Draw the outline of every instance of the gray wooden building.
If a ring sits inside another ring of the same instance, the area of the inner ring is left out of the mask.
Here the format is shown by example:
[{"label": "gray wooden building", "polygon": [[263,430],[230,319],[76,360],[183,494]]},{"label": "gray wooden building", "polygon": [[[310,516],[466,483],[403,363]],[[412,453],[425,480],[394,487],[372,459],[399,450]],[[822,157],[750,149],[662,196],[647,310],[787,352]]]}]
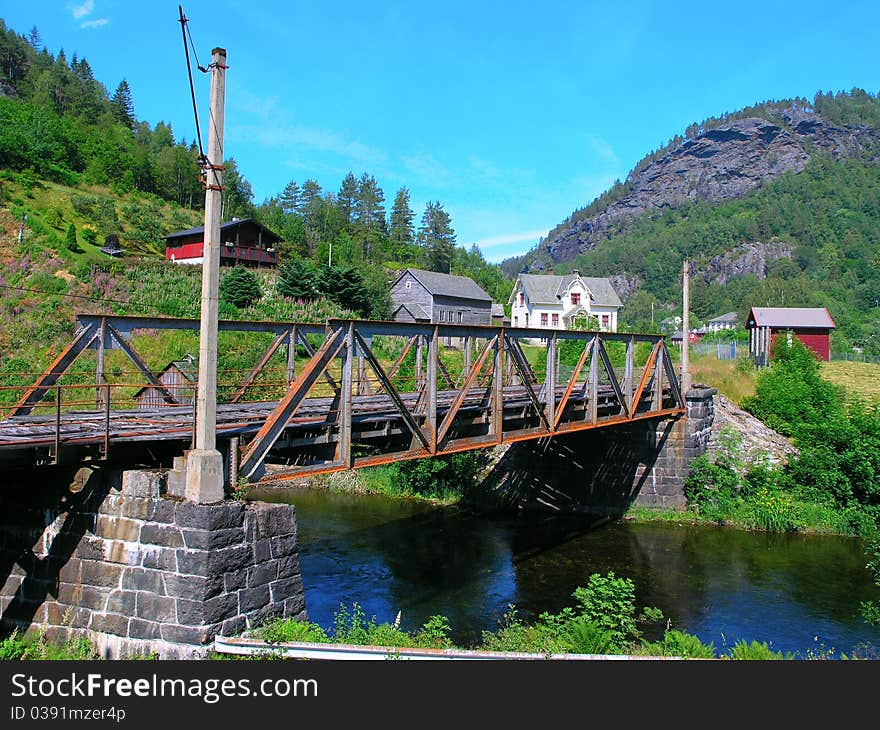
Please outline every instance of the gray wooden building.
[{"label": "gray wooden building", "polygon": [[391,286],[392,311],[394,321],[486,325],[492,324],[492,298],[469,277],[446,274],[411,268],[407,268],[400,273]]},{"label": "gray wooden building", "polygon": [[[157,379],[180,404],[193,404],[198,376],[198,371],[193,354],[187,354],[182,359],[168,363],[157,375]],[[133,395],[137,409],[146,409],[168,405],[160,391],[152,386],[146,386]]]}]

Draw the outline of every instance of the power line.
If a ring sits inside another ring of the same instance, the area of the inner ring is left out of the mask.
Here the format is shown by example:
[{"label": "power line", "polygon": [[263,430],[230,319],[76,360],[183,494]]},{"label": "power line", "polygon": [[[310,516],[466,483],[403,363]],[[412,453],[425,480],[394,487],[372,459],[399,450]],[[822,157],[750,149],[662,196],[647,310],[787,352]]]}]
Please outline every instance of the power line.
[{"label": "power line", "polygon": [[[182,5],[179,6],[180,19],[187,69],[195,121],[197,139],[199,150],[199,160],[200,166],[204,168],[209,162],[204,153],[199,120],[192,70],[189,53],[189,45],[193,46],[193,54],[196,58],[196,63],[199,70],[206,74],[207,69],[199,64],[195,49],[188,26],[188,18],[185,17]],[[189,35],[189,44],[186,42]]]},{"label": "power line", "polygon": [[56,292],[16,286],[0,285],[0,289],[28,292],[50,296],[68,297],[87,300],[92,302],[101,303],[116,303],[125,305],[131,308],[146,312],[156,309],[147,304],[128,301],[105,297],[100,297],[81,295],[69,293]]}]

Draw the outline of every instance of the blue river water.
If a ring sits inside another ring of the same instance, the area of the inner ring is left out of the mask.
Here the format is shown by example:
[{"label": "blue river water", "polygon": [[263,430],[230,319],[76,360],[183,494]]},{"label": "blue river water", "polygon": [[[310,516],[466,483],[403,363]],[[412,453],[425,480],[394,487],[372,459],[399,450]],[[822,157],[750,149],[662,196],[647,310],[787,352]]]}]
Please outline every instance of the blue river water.
[{"label": "blue river water", "polygon": [[[369,495],[342,495],[313,489],[255,494],[266,501],[290,501],[297,507],[301,564],[309,618],[328,629],[340,604],[360,603],[368,617],[391,622],[400,613],[402,628],[415,629],[434,613],[448,617],[456,641],[467,646],[478,642],[482,631],[494,629],[512,606],[526,619],[573,604],[571,593],[594,573],[614,573],[634,580],[638,605],[659,607],[671,626],[695,634],[722,653],[740,639],[768,642],[772,648],[802,657],[852,655],[880,658],[880,629],[869,626],[859,614],[860,602],[879,597],[866,564],[863,542],[855,538],[748,532],[729,528],[617,521],[598,523],[575,517],[521,515],[500,517],[476,515],[459,508],[441,508]],[[653,628],[658,636],[665,623]]]}]

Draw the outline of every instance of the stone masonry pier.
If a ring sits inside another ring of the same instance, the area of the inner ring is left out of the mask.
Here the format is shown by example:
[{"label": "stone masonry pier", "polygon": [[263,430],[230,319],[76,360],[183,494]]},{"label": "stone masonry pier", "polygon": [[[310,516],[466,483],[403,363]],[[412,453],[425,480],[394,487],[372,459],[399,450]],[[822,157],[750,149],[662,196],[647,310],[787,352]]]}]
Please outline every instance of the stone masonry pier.
[{"label": "stone masonry pier", "polygon": [[270,616],[306,617],[299,563],[295,508],[287,505],[227,501],[205,505],[181,500],[165,493],[165,473],[138,471],[108,473],[98,469],[82,468],[75,472],[54,472],[53,484],[27,489],[5,488],[0,495],[0,585],[0,628],[42,631],[50,638],[86,636],[95,641],[104,657],[117,658],[155,653],[172,659],[205,655],[216,634],[232,635],[258,624]]},{"label": "stone masonry pier", "polygon": [[715,388],[695,387],[685,394],[687,412],[685,417],[673,420],[644,421],[515,444],[507,448],[487,472],[479,489],[468,498],[477,508],[546,510],[612,516],[621,515],[633,504],[656,508],[682,509],[686,503],[684,484],[692,459],[706,452],[711,436],[714,413],[713,397],[717,392]]}]

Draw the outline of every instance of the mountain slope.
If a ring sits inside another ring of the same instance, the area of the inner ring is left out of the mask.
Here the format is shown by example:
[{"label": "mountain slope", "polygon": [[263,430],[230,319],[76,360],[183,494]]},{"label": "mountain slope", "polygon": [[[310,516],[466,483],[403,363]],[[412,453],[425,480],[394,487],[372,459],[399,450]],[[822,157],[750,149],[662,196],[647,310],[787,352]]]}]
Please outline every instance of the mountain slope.
[{"label": "mountain slope", "polygon": [[[590,205],[577,211],[551,231],[541,244],[522,259],[508,262],[505,268],[509,275],[515,270],[540,271],[595,248],[615,235],[627,232],[639,216],[661,212],[699,201],[721,202],[738,198],[786,173],[803,171],[815,155],[825,155],[837,160],[855,157],[876,160],[880,146],[880,131],[871,114],[842,114],[839,107],[865,94],[854,92],[844,97],[833,97],[831,103],[819,95],[814,105],[801,100],[763,105],[691,128],[687,136],[675,139],[661,151],[648,156],[637,165],[624,184],[618,184]],[[867,95],[872,101],[869,111],[874,112],[876,99]]]}]

